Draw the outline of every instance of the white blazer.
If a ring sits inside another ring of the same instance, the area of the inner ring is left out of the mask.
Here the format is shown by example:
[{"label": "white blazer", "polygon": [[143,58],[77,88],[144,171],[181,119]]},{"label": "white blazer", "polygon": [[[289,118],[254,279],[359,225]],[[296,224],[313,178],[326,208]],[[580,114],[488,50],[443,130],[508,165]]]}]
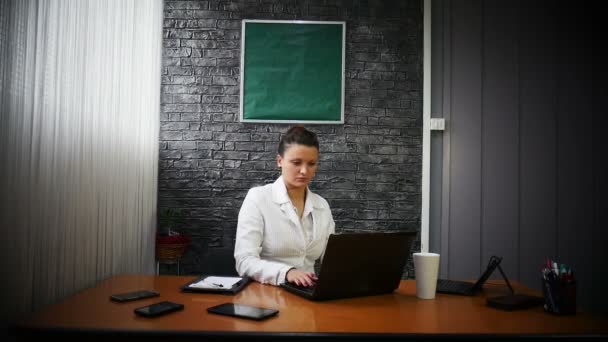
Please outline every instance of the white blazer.
[{"label": "white blazer", "polygon": [[309,243],[306,238],[298,216],[294,211],[282,175],[274,183],[250,189],[239,212],[234,256],[236,263],[236,269],[240,276],[248,276],[262,283],[277,285],[285,281],[286,272],[293,267],[309,272],[314,272],[314,264],[316,260],[323,256],[329,235],[335,232],[335,226],[329,205],[325,199],[307,189],[307,194],[305,207],[312,206],[313,232]]}]

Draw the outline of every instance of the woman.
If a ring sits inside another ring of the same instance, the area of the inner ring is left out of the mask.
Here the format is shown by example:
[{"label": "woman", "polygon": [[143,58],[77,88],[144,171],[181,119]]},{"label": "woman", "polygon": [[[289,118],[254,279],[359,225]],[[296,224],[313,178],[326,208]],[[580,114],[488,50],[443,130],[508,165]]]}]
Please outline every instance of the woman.
[{"label": "woman", "polygon": [[325,199],[309,190],[308,185],[317,170],[319,151],[319,144],[315,134],[300,126],[296,126],[289,129],[279,142],[277,162],[282,174],[274,183],[250,189],[239,211],[235,250],[236,269],[241,276],[248,276],[262,283],[278,285],[286,281],[302,286],[313,286],[317,278],[314,271],[315,261],[323,256],[328,238],[335,230],[335,226],[329,205]]}]

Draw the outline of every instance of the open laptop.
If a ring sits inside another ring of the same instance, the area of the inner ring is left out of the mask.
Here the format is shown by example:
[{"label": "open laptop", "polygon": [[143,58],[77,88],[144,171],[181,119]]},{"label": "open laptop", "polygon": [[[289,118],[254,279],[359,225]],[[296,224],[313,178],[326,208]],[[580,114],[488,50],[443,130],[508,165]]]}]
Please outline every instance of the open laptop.
[{"label": "open laptop", "polygon": [[502,257],[492,256],[489,261],[488,266],[479,279],[474,283],[463,281],[443,279],[438,279],[436,289],[437,292],[442,293],[455,294],[471,296],[475,295],[480,292],[484,283],[499,265],[502,260]]},{"label": "open laptop", "polygon": [[324,300],[365,296],[381,294],[393,292],[399,286],[405,265],[409,257],[412,244],[416,237],[417,232],[375,232],[371,233],[346,233],[330,235],[316,284],[312,287],[303,287],[287,282],[280,285],[291,292],[311,300]]}]

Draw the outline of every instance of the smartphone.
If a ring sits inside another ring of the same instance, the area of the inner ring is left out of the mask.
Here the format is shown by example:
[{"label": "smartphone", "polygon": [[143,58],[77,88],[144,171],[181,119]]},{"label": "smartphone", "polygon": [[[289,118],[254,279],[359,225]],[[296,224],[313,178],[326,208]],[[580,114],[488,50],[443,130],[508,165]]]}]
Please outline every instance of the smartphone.
[{"label": "smartphone", "polygon": [[137,290],[139,291],[135,291],[126,293],[115,294],[110,296],[110,299],[117,302],[124,302],[148,298],[155,297],[159,296],[159,293],[154,291],[146,290]]},{"label": "smartphone", "polygon": [[279,311],[274,309],[262,308],[239,304],[229,303],[225,303],[216,306],[210,307],[206,310],[210,313],[250,319],[257,320],[262,320],[276,315]]},{"label": "smartphone", "polygon": [[161,302],[142,307],[137,308],[133,311],[138,315],[146,317],[155,317],[170,313],[179,310],[183,310],[184,306],[185,305],[177,303],[166,301]]}]

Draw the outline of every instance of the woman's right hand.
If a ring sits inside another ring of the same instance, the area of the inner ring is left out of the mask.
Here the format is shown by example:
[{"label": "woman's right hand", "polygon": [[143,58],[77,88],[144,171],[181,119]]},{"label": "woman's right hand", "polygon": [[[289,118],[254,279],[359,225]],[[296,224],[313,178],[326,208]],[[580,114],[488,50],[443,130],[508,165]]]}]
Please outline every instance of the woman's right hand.
[{"label": "woman's right hand", "polygon": [[318,279],[316,275],[312,272],[306,272],[295,268],[291,268],[286,275],[287,282],[294,283],[299,286],[305,286],[303,287],[313,286]]}]

